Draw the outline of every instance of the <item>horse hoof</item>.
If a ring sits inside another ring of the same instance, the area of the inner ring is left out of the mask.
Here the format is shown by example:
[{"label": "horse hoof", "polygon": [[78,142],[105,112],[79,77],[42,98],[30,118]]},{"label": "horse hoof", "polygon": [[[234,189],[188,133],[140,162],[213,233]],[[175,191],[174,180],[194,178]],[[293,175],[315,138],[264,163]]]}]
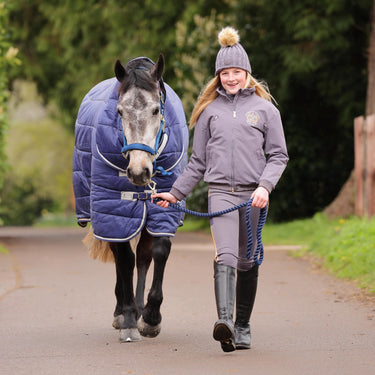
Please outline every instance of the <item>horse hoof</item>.
[{"label": "horse hoof", "polygon": [[115,329],[121,329],[122,324],[123,326],[124,320],[124,316],[122,315],[117,315],[116,317],[115,315],[112,325]]},{"label": "horse hoof", "polygon": [[161,325],[159,324],[155,326],[152,326],[148,324],[144,321],[143,317],[141,316],[137,323],[138,329],[141,335],[145,337],[153,338],[157,336],[160,333],[161,329]]},{"label": "horse hoof", "polygon": [[120,329],[119,341],[122,343],[140,341],[141,339],[139,332],[137,328],[129,328],[125,329]]}]

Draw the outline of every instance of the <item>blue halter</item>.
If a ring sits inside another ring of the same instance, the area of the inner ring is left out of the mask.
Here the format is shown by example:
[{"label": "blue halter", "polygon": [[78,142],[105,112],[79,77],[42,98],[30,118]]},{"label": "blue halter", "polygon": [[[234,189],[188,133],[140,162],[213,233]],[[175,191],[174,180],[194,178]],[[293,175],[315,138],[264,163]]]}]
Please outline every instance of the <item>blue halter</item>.
[{"label": "blue halter", "polygon": [[139,150],[144,151],[150,153],[153,157],[153,175],[155,175],[157,171],[163,175],[171,175],[171,172],[167,172],[160,166],[156,167],[156,155],[161,143],[162,138],[164,133],[165,125],[164,110],[165,104],[165,100],[164,93],[160,90],[160,111],[161,117],[159,130],[155,140],[154,149],[149,146],[141,143],[133,143],[128,145],[124,132],[123,133],[123,140],[124,144],[121,150],[121,152],[126,159],[128,156],[128,152],[132,150]]}]

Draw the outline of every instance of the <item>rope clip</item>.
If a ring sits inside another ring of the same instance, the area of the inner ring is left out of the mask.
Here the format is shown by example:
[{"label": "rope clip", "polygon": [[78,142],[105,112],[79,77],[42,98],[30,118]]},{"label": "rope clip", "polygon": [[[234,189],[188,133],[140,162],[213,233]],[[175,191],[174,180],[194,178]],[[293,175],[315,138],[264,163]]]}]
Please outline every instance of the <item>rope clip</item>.
[{"label": "rope clip", "polygon": [[156,194],[157,192],[156,186],[156,182],[155,182],[151,180],[150,183],[149,182],[147,186],[149,187],[152,194]]}]

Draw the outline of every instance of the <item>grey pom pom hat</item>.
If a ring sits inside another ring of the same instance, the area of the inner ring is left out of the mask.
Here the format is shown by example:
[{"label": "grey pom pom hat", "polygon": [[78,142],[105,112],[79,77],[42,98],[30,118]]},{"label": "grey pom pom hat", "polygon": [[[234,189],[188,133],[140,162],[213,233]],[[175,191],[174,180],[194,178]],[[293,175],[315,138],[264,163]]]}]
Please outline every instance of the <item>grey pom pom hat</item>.
[{"label": "grey pom pom hat", "polygon": [[[221,48],[218,53],[216,58],[215,71],[215,75],[219,74],[221,70],[228,68],[240,68],[245,70],[251,73],[251,67],[249,59],[247,54],[245,50],[240,43],[228,44],[222,42],[220,35],[224,31],[230,28],[225,28],[227,29],[223,29],[221,33],[219,33],[219,43],[221,44]],[[239,40],[239,36],[236,41]],[[232,29],[231,31],[236,31]]]}]

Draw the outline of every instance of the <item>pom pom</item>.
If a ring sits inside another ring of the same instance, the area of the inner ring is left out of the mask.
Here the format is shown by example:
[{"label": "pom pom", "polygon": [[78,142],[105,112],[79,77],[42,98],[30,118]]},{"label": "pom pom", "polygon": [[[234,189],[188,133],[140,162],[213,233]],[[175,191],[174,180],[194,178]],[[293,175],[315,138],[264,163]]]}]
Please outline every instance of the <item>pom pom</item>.
[{"label": "pom pom", "polygon": [[232,46],[238,43],[239,43],[240,38],[237,30],[236,30],[232,27],[225,27],[219,32],[218,37],[219,43],[221,47],[225,47]]}]

